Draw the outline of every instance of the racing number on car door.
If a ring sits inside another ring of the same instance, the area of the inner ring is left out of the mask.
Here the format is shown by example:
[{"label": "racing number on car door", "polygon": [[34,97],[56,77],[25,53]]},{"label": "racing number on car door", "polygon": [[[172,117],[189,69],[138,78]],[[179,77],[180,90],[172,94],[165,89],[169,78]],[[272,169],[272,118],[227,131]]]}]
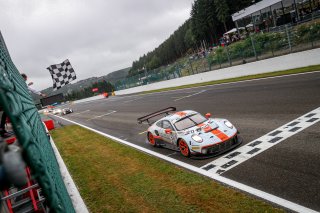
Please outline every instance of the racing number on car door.
[{"label": "racing number on car door", "polygon": [[[163,139],[167,142],[169,143],[173,143],[174,142],[175,134],[176,134],[170,122],[166,120],[163,120],[162,125],[162,131],[161,131]],[[172,131],[172,133],[170,134],[168,134],[164,131],[167,129],[171,129]]]}]

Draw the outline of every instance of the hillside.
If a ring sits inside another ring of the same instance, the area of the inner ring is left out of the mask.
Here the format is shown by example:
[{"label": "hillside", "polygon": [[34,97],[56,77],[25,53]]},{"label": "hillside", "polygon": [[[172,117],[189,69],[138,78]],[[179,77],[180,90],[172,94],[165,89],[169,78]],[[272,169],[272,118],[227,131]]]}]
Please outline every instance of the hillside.
[{"label": "hillside", "polygon": [[[81,80],[77,82],[70,84],[67,85],[56,91],[55,90],[54,92],[52,87],[47,88],[41,91],[43,93],[49,96],[61,93],[65,94],[80,90],[80,89],[88,87],[92,85],[93,83],[105,80],[105,81],[109,82],[113,84],[117,81],[122,79],[126,77],[131,67],[127,68],[126,68],[112,72],[106,75],[99,77],[93,77]],[[40,97],[36,95],[32,94],[31,94],[35,102],[36,103],[40,103]]]},{"label": "hillside", "polygon": [[102,79],[110,82],[113,84],[118,81],[124,79],[128,74],[128,73],[131,68],[130,66],[129,68],[125,68],[117,71],[115,71],[99,78],[99,81],[102,77]]},{"label": "hillside", "polygon": [[56,91],[53,91],[52,87],[50,87],[41,91],[41,92],[46,94],[48,95],[52,95],[60,93],[65,93],[63,94],[69,93],[72,91],[76,91],[82,88],[84,88],[92,85],[93,83],[104,80],[112,83],[113,84],[117,81],[126,77],[130,68],[129,66],[129,68],[121,69],[100,77],[93,77],[82,80],[79,81],[75,83],[69,84]]}]

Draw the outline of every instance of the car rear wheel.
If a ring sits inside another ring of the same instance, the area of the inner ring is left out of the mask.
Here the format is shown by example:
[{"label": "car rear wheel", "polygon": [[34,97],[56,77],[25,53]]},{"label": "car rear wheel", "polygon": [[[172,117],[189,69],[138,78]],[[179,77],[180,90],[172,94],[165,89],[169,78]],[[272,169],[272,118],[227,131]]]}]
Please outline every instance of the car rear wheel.
[{"label": "car rear wheel", "polygon": [[148,140],[151,145],[156,147],[157,146],[156,141],[154,137],[150,131],[148,134]]},{"label": "car rear wheel", "polygon": [[188,146],[186,142],[184,141],[186,140],[180,139],[178,143],[179,143],[179,145],[180,151],[183,156],[188,157],[190,156],[190,151]]}]

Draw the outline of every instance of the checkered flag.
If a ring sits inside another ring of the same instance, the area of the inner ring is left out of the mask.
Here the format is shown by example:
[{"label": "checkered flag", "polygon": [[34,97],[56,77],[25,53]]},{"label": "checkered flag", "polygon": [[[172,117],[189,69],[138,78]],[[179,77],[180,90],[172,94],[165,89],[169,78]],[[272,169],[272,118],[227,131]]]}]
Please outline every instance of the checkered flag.
[{"label": "checkered flag", "polygon": [[68,59],[66,60],[60,64],[58,64],[52,65],[47,68],[49,71],[52,77],[53,81],[53,89],[54,91],[59,89],[65,85],[76,79],[76,75]]}]

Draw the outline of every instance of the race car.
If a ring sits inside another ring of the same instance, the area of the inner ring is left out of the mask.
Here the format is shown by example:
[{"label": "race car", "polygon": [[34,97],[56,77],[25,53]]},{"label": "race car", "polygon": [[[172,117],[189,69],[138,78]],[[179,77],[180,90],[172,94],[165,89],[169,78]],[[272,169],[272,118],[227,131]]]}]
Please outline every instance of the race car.
[{"label": "race car", "polygon": [[[211,157],[225,152],[232,149],[241,144],[242,140],[237,129],[233,125],[231,122],[226,119],[218,118],[210,118],[212,114],[208,113],[204,116],[195,111],[187,110],[176,112],[176,107],[170,107],[142,117],[138,119],[138,123],[142,123],[146,121],[150,126],[147,131],[147,139],[150,144],[156,147],[165,147],[179,151],[184,157],[197,156],[202,156]],[[153,123],[150,123],[150,119],[157,116],[163,115],[163,113],[167,115]]]},{"label": "race car", "polygon": [[52,113],[55,114],[61,115],[65,115],[73,112],[74,111],[70,108],[66,108],[60,109],[62,108],[58,108],[54,109]]}]

